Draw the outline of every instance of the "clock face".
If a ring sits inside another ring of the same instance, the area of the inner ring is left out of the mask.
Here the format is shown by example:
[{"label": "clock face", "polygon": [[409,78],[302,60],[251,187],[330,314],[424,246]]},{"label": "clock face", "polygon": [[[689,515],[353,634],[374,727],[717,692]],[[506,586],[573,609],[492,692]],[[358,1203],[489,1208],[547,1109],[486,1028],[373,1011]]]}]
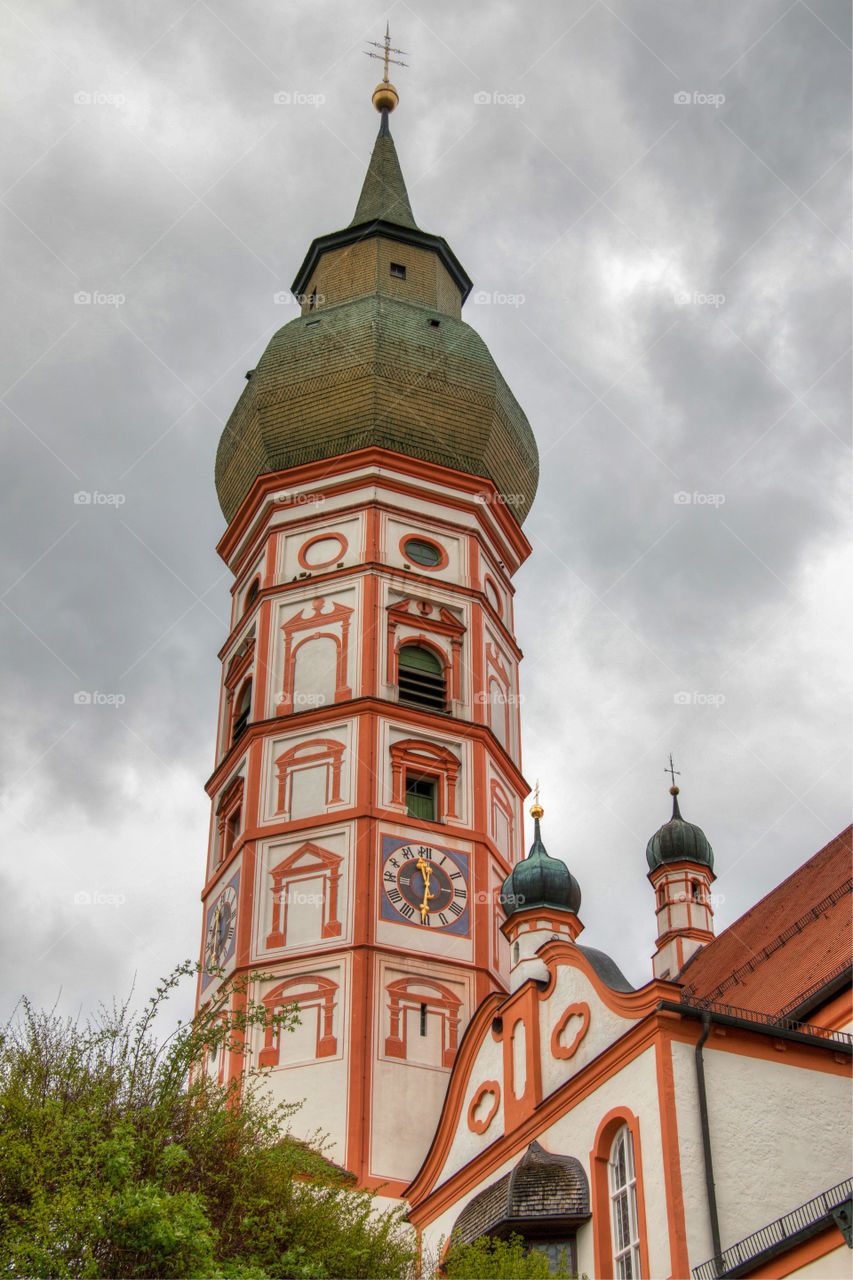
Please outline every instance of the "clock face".
[{"label": "clock face", "polygon": [[204,986],[211,980],[212,975],[210,971],[220,967],[230,958],[234,950],[237,916],[239,873],[214,901],[208,910],[206,919],[204,951]]},{"label": "clock face", "polygon": [[381,918],[388,920],[403,920],[414,926],[467,935],[469,918],[468,859],[466,855],[436,846],[411,842],[405,843],[396,837],[384,836],[383,841]]}]

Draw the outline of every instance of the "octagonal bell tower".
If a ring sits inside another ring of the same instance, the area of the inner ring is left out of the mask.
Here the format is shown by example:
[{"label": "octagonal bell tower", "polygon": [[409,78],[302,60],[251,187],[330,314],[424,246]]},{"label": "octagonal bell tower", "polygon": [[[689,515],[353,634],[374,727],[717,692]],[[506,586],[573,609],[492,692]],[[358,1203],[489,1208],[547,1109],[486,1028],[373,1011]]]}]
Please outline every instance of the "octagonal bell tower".
[{"label": "octagonal bell tower", "polygon": [[[486,993],[507,987],[510,955],[501,930],[500,887],[521,853],[523,799],[529,791],[520,770],[518,650],[513,628],[513,575],[531,550],[520,527],[535,494],[539,462],[528,422],[479,336],[460,317],[472,283],[445,240],[416,225],[389,127],[390,93],[376,93],[381,123],[352,224],[313,241],[292,286],[301,314],[273,336],[223,431],[216,460],[216,486],[228,526],[218,549],[234,575],[231,629],[224,643],[216,767],[208,784],[213,820],[202,896],[204,916],[199,1003],[216,991],[215,965],[230,973],[263,969],[258,995],[272,1009],[295,1002],[301,1019],[297,1031],[252,1042],[250,1060],[271,1069],[271,1086],[279,1097],[304,1101],[293,1131],[329,1133],[330,1155],[366,1184],[398,1195],[420,1166],[437,1121],[450,1069],[469,1018]],[[240,1068],[227,1058],[210,1066],[224,1078]]]}]

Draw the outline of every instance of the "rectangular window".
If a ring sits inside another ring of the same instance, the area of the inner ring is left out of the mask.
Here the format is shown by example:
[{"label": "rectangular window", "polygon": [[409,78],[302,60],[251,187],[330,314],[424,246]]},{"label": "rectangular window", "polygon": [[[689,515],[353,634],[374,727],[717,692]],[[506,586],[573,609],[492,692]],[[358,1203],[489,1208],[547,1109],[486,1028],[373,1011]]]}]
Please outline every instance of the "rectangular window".
[{"label": "rectangular window", "polygon": [[406,279],[406,269],[404,265],[396,263],[390,263],[390,273],[392,277],[400,279]]},{"label": "rectangular window", "polygon": [[427,1033],[427,1005],[423,1002],[420,1006],[420,1036],[425,1037]]},{"label": "rectangular window", "polygon": [[405,790],[407,814],[411,817],[434,821],[438,821],[437,808],[437,783],[435,779],[407,773]]}]

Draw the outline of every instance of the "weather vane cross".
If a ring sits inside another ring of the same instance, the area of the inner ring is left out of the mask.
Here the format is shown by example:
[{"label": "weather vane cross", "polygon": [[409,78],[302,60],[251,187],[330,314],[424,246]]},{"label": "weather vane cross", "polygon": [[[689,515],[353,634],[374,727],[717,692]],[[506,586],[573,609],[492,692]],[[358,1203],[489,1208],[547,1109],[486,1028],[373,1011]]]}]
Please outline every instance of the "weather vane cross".
[{"label": "weather vane cross", "polygon": [[377,53],[370,50],[362,51],[369,57],[384,61],[384,81],[388,82],[389,77],[388,73],[390,64],[405,67],[409,65],[399,59],[391,58],[389,54],[405,54],[405,51],[391,47],[390,40],[389,24],[386,22],[386,33],[383,43],[372,41],[366,42],[382,52]]},{"label": "weather vane cross", "polygon": [[669,766],[664,771],[670,773],[673,787],[675,785],[675,777],[676,775],[680,776],[680,771],[674,770],[672,754],[670,752],[669,759]]}]

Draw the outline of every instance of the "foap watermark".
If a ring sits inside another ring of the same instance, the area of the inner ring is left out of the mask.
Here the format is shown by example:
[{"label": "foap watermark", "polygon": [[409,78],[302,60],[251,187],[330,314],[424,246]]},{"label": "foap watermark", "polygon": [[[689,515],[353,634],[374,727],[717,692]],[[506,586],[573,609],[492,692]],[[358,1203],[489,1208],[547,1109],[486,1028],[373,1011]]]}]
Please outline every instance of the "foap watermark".
[{"label": "foap watermark", "polygon": [[726,94],[716,93],[710,93],[695,90],[691,91],[678,91],[673,94],[673,101],[675,105],[690,105],[711,106],[718,110],[726,101]]},{"label": "foap watermark", "polygon": [[273,101],[275,105],[296,106],[305,106],[318,107],[324,105],[327,97],[321,93],[308,93],[296,90],[290,91],[278,91],[273,94]]},{"label": "foap watermark", "polygon": [[711,706],[717,709],[725,704],[726,698],[724,694],[716,692],[682,691],[674,693],[674,703],[678,705]]},{"label": "foap watermark", "polygon": [[525,103],[526,95],[522,93],[511,93],[496,90],[492,91],[479,91],[473,95],[473,101],[475,105],[486,105],[509,106],[517,109]]},{"label": "foap watermark", "polygon": [[81,90],[74,93],[73,100],[75,105],[98,106],[107,106],[119,109],[125,108],[126,103],[126,96],[121,93],[113,93],[101,90],[89,91]]},{"label": "foap watermark", "polygon": [[119,907],[124,905],[127,900],[125,894],[109,892],[80,890],[73,894],[72,901],[75,906],[97,906]]},{"label": "foap watermark", "polygon": [[100,691],[89,691],[79,690],[73,694],[73,701],[75,705],[82,706],[92,705],[97,706],[108,706],[117,708],[126,704],[126,695],[119,693],[108,693]]},{"label": "foap watermark", "polygon": [[672,896],[669,902],[678,903],[692,903],[698,905],[708,905],[713,908],[723,905],[726,900],[726,895],[719,893],[707,893],[699,898],[694,897],[693,894],[682,890]]},{"label": "foap watermark", "polygon": [[709,306],[717,308],[726,304],[726,295],[722,293],[709,293],[682,291],[675,295],[676,304],[680,306]]},{"label": "foap watermark", "polygon": [[318,293],[314,293],[310,295],[304,294],[295,294],[287,290],[277,291],[273,296],[273,300],[276,305],[297,305],[301,307],[308,303],[314,306],[320,306],[324,304],[326,300],[324,295]]},{"label": "foap watermark", "polygon": [[675,505],[689,505],[719,507],[725,504],[727,495],[720,493],[708,493],[696,491],[691,492],[685,491],[678,491],[673,494],[673,501]]},{"label": "foap watermark", "polygon": [[522,506],[525,501],[525,495],[520,493],[501,494],[497,493],[493,494],[485,491],[481,491],[475,495],[475,500],[485,505],[509,506],[511,507]]},{"label": "foap watermark", "polygon": [[74,505],[83,506],[83,505],[104,506],[117,508],[124,505],[127,495],[119,493],[107,493],[99,491],[76,491],[73,496]]},{"label": "foap watermark", "polygon": [[508,293],[481,290],[474,293],[472,300],[475,304],[484,305],[504,305],[518,307],[525,304],[526,296],[522,294]]},{"label": "foap watermark", "polygon": [[494,698],[489,692],[483,691],[478,691],[473,698],[474,703],[488,705],[493,701],[499,705],[508,705],[512,706],[521,705],[525,700],[525,695],[513,693],[504,693]]},{"label": "foap watermark", "polygon": [[300,506],[303,505],[322,505],[325,501],[325,495],[318,493],[301,493],[297,494],[281,494],[278,500],[283,504]]},{"label": "foap watermark", "polygon": [[95,291],[79,290],[73,294],[74,305],[110,306],[117,308],[123,305],[126,301],[126,296],[122,293],[110,293],[102,291]]}]

